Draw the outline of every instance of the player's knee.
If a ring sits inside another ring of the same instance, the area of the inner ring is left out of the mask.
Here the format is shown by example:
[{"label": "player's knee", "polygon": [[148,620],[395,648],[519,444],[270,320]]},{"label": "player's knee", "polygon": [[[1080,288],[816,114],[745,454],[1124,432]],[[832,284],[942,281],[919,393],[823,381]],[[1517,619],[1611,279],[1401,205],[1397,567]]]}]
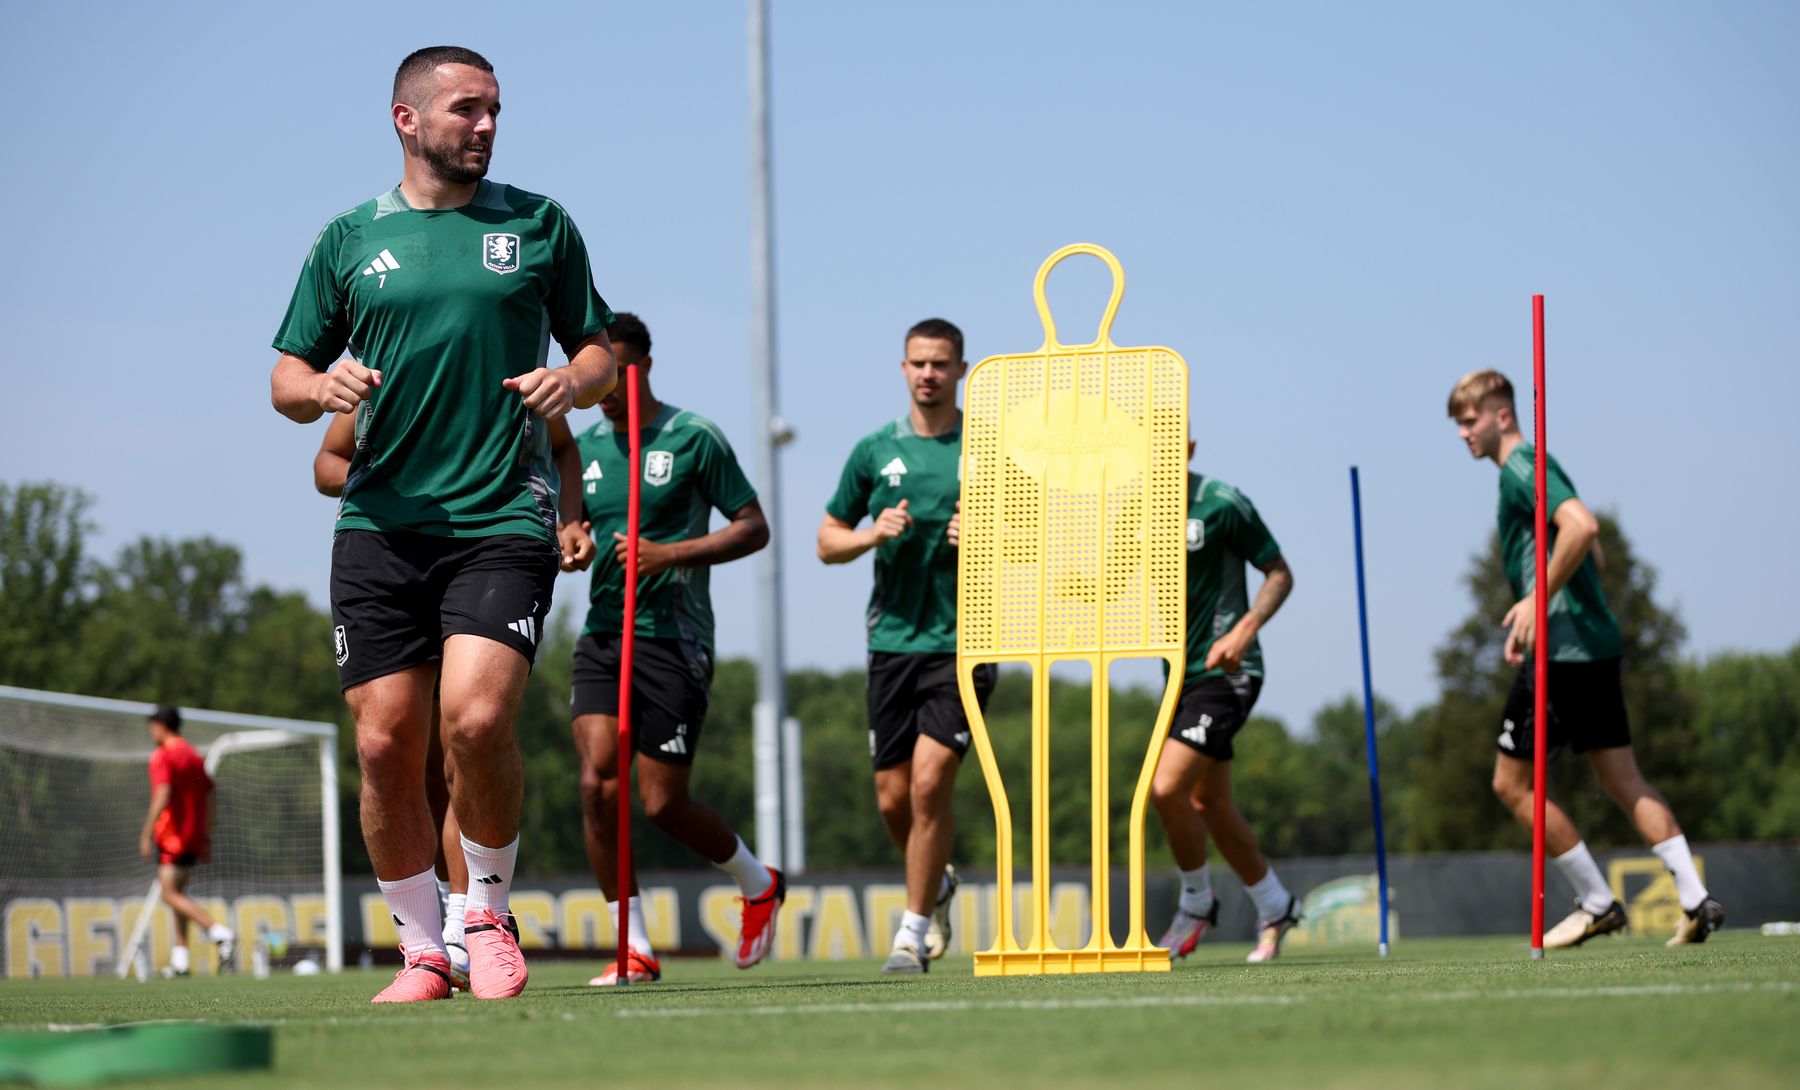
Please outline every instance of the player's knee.
[{"label": "player's knee", "polygon": [[954,766],[950,768],[915,768],[909,799],[914,814],[923,818],[935,818],[947,813],[954,783]]},{"label": "player's knee", "polygon": [[590,810],[597,806],[616,805],[618,786],[618,780],[610,768],[600,768],[590,763],[584,762],[581,766],[578,779],[579,791],[584,802]]},{"label": "player's knee", "polygon": [[1214,815],[1221,809],[1208,793],[1204,784],[1197,784],[1187,795],[1186,801],[1190,808],[1199,813],[1204,817]]},{"label": "player's knee", "polygon": [[646,793],[644,800],[644,808],[646,817],[651,823],[667,832],[675,824],[687,801],[685,795],[663,792]]},{"label": "player's knee", "polygon": [[877,797],[878,810],[885,820],[892,821],[910,818],[912,811],[912,796],[909,791],[889,790],[878,790]]},{"label": "player's knee", "polygon": [[478,698],[465,703],[453,719],[447,716],[445,722],[447,741],[453,750],[460,753],[484,753],[509,744],[513,738],[512,722],[503,701]]},{"label": "player's knee", "polygon": [[1178,778],[1158,774],[1152,781],[1150,796],[1151,803],[1161,811],[1180,805],[1185,805],[1188,793],[1181,784]]},{"label": "player's knee", "polygon": [[1505,769],[1496,769],[1491,782],[1491,788],[1496,797],[1508,807],[1516,807],[1528,793],[1528,788],[1518,782],[1516,777],[1510,776]]},{"label": "player's knee", "polygon": [[423,745],[413,745],[398,732],[359,730],[356,741],[359,765],[365,781],[381,781],[406,776],[410,769],[415,777],[423,760]]}]

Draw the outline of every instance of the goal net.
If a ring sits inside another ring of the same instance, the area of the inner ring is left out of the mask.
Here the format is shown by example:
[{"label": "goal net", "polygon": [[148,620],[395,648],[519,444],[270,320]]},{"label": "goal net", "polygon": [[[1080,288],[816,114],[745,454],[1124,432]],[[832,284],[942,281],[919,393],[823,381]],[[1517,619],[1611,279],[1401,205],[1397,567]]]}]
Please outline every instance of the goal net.
[{"label": "goal net", "polygon": [[[168,964],[174,931],[173,914],[160,903],[155,864],[139,856],[139,838],[150,800],[148,716],[153,705],[0,686],[0,976],[15,978],[140,974]],[[342,967],[342,930],[334,724],[183,708],[181,734],[200,752],[215,783],[210,861],[194,866],[186,893],[238,935],[234,969],[260,961],[259,948],[273,966],[291,965],[307,958],[332,971]],[[193,972],[219,970],[216,947],[190,927]]]}]

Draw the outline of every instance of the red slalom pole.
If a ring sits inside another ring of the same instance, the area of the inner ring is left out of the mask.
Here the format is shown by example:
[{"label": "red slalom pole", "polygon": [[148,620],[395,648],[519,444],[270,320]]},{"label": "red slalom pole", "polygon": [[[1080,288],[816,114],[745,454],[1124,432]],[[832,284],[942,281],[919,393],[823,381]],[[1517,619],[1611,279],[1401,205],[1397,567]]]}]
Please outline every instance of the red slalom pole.
[{"label": "red slalom pole", "polygon": [[1531,957],[1540,960],[1544,955],[1545,815],[1546,811],[1548,646],[1548,550],[1546,402],[1545,387],[1545,322],[1544,295],[1536,294],[1532,296],[1534,335],[1534,371],[1535,563],[1534,596],[1535,600],[1533,766],[1533,821]]},{"label": "red slalom pole", "polygon": [[616,983],[621,987],[629,984],[628,906],[632,888],[633,868],[631,837],[631,770],[633,757],[631,703],[634,658],[641,486],[641,442],[638,373],[635,363],[625,367],[629,464],[625,567],[623,575],[624,599],[621,638],[619,712],[616,759],[618,785],[617,844],[618,865],[616,931],[617,948]]}]

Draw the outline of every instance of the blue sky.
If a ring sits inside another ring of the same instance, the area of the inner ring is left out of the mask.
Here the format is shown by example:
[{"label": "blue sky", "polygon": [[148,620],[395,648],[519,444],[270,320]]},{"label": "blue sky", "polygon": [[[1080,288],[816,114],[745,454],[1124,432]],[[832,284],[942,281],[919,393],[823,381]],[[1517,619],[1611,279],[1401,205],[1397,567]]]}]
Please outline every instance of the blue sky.
[{"label": "blue sky", "polygon": [[[1253,497],[1294,565],[1298,589],[1265,637],[1271,673],[1261,707],[1300,727],[1320,705],[1359,685],[1347,466],[1362,466],[1377,690],[1408,708],[1434,698],[1431,650],[1468,608],[1459,577],[1492,530],[1494,469],[1468,461],[1442,411],[1447,388],[1467,369],[1493,365],[1529,383],[1531,292],[1549,296],[1551,444],[1591,506],[1617,514],[1701,653],[1792,646],[1800,575],[1762,550],[1800,539],[1800,508],[1788,476],[1800,444],[1784,417],[1800,392],[1800,7],[1785,3],[1221,4],[775,3],[772,19],[781,408],[799,434],[785,454],[778,540],[786,566],[792,665],[857,666],[868,562],[826,570],[812,554],[818,515],[854,440],[903,410],[900,334],[919,317],[948,316],[967,331],[970,357],[1031,350],[1041,341],[1029,287],[1041,258],[1068,241],[1096,241],[1118,254],[1130,280],[1114,339],[1174,346],[1190,362],[1200,465]],[[137,535],[218,537],[244,549],[250,578],[326,600],[331,505],[310,490],[310,458],[324,426],[296,427],[268,408],[269,345],[309,242],[327,218],[393,185],[400,165],[385,108],[394,65],[411,48],[447,40],[481,49],[497,66],[505,105],[491,177],[558,197],[586,233],[602,294],[652,326],[660,396],[714,418],[743,448],[751,426],[746,57],[743,4],[542,3],[503,18],[491,4],[436,3],[428,20],[370,18],[368,5],[7,5],[8,235],[0,326],[11,400],[0,435],[0,480],[57,480],[92,493],[104,557]],[[750,564],[715,574],[723,654],[748,654],[755,637]],[[1098,318],[1106,286],[1097,266],[1060,270],[1050,289],[1067,340]],[[565,576],[558,600],[582,601],[585,585]]]}]

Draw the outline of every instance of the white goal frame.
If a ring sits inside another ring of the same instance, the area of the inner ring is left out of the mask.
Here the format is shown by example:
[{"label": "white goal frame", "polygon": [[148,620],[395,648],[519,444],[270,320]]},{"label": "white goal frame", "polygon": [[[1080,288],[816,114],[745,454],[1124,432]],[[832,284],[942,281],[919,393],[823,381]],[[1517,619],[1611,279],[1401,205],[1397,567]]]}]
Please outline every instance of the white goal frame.
[{"label": "white goal frame", "polygon": [[[232,733],[222,735],[208,747],[204,765],[211,776],[226,755],[295,744],[296,738],[316,738],[321,785],[322,886],[325,905],[325,969],[334,973],[343,969],[342,881],[337,761],[337,729],[336,724],[185,707],[180,708],[184,724],[203,724],[211,727],[235,728]],[[0,700],[147,718],[156,710],[152,704],[0,685]],[[139,947],[146,940],[156,906],[160,900],[160,882],[153,878],[131,934],[120,948],[115,971],[123,978],[131,971]],[[255,936],[240,936],[240,941],[255,942]]]}]

